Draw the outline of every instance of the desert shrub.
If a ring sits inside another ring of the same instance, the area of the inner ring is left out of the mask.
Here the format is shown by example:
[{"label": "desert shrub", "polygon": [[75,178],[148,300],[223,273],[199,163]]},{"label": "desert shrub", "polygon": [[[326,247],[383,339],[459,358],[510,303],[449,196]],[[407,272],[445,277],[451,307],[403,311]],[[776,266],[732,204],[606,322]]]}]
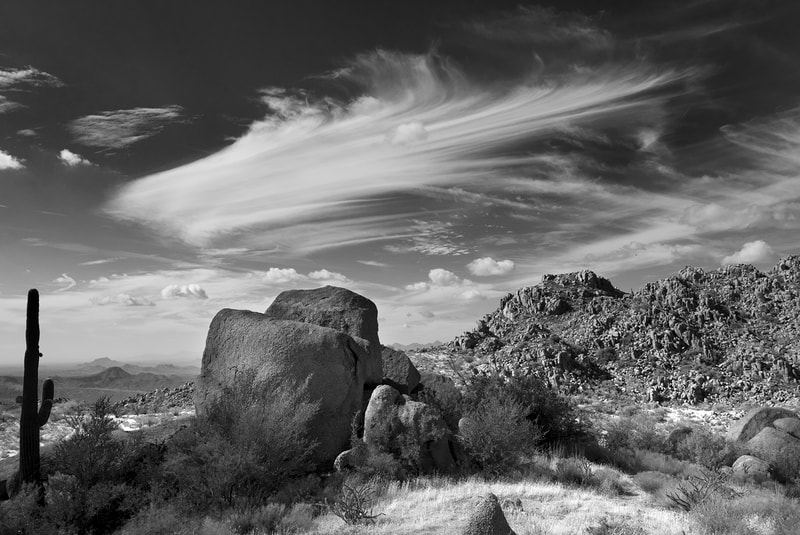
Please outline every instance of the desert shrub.
[{"label": "desert shrub", "polygon": [[724,473],[701,470],[699,474],[690,476],[683,480],[673,491],[666,493],[667,498],[671,501],[673,506],[686,511],[690,511],[711,499],[731,499],[741,495],[728,486],[729,475]]},{"label": "desert shrub", "polygon": [[591,465],[586,459],[575,457],[559,458],[553,460],[553,470],[556,481],[567,485],[590,486],[595,484],[595,480]]},{"label": "desert shrub", "polygon": [[161,468],[161,484],[188,509],[225,509],[243,500],[253,503],[261,503],[288,480],[306,470],[315,445],[307,436],[308,422],[318,411],[318,404],[308,401],[307,385],[280,384],[273,381],[259,382],[250,376],[225,389],[215,403],[208,407],[206,417],[196,421],[192,427],[174,437],[167,446],[166,458]]},{"label": "desert shrub", "polygon": [[654,494],[661,493],[666,487],[671,485],[674,480],[672,477],[662,472],[656,471],[644,471],[634,475],[633,478],[634,482],[645,492],[649,494]]},{"label": "desert shrub", "polygon": [[44,516],[44,509],[39,504],[38,500],[40,495],[38,487],[32,484],[25,484],[15,496],[10,500],[0,503],[0,535],[16,535],[20,534],[41,535],[58,532],[57,527]]},{"label": "desert shrub", "polygon": [[375,514],[373,510],[376,493],[376,482],[372,481],[365,482],[353,481],[345,481],[342,485],[339,496],[331,502],[327,503],[329,511],[343,520],[348,524],[374,523],[375,519],[383,513],[379,513]]},{"label": "desert shrub", "polygon": [[715,496],[700,504],[690,512],[692,516],[707,535],[760,535],[767,532],[776,535],[795,535],[800,524],[800,510],[798,502],[772,492],[758,492],[729,499],[724,496]]},{"label": "desert shrub", "polygon": [[620,473],[612,468],[602,467],[593,471],[594,485],[600,493],[611,497],[618,496],[629,495],[630,491],[628,485],[623,479]]},{"label": "desert shrub", "polygon": [[199,522],[195,519],[189,518],[180,514],[171,506],[161,507],[156,507],[152,506],[142,510],[128,522],[118,533],[118,535],[163,535],[186,534],[195,533],[199,526]]},{"label": "desert shrub", "polygon": [[487,475],[499,475],[519,465],[521,458],[533,454],[542,440],[542,433],[538,426],[526,418],[527,414],[526,408],[518,401],[510,397],[490,397],[481,404],[468,412],[460,427],[459,438],[470,456],[475,460]]},{"label": "desert shrub", "polygon": [[587,527],[585,533],[588,535],[647,535],[647,531],[643,528],[634,524],[630,521],[626,519],[614,519],[607,517],[603,517],[597,526],[593,526]]},{"label": "desert shrub", "polygon": [[657,421],[655,417],[646,413],[638,413],[626,418],[619,418],[608,423],[606,427],[603,443],[606,448],[613,451],[640,449],[661,453],[668,453],[670,449],[668,442],[668,434],[656,426]]},{"label": "desert shrub", "polygon": [[233,511],[227,518],[226,523],[234,533],[245,535],[254,532],[263,532],[270,533],[276,531],[280,521],[286,512],[286,505],[274,503],[270,503],[265,505],[254,507],[249,507]]},{"label": "desert shrub", "polygon": [[521,406],[527,420],[536,425],[543,432],[543,443],[547,445],[564,444],[580,447],[585,443],[593,441],[585,424],[578,419],[574,409],[568,400],[552,390],[540,379],[533,376],[524,376],[504,377],[496,373],[488,375],[477,375],[471,378],[466,387],[463,403],[465,413],[476,411],[488,400],[495,398],[512,400]]},{"label": "desert shrub", "polygon": [[726,464],[726,445],[724,437],[706,429],[700,428],[694,428],[691,433],[675,445],[675,454],[679,459],[686,460],[699,464],[711,470],[714,470]]}]

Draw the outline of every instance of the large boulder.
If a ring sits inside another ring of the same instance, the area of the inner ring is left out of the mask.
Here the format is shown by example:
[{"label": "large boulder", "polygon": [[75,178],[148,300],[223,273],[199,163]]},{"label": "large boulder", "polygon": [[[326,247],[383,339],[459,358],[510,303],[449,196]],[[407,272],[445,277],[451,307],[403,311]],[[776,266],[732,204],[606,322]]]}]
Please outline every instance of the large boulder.
[{"label": "large boulder", "polygon": [[800,418],[781,418],[773,421],[773,426],[777,429],[781,430],[792,435],[800,440]]},{"label": "large boulder", "polygon": [[747,442],[745,447],[747,452],[751,455],[767,462],[771,465],[773,473],[780,479],[787,480],[793,478],[800,477],[800,439],[780,430],[770,427],[765,427],[756,435]]},{"label": "large boulder", "polygon": [[[345,332],[313,324],[275,319],[264,314],[241,310],[223,309],[211,321],[202,362],[201,374],[195,386],[195,402],[198,416],[204,416],[208,406],[220,397],[226,388],[236,387],[237,381],[250,375],[257,384],[273,379],[286,384],[306,385],[310,399],[319,403],[320,409],[308,426],[309,437],[318,442],[313,459],[319,465],[331,464],[338,454],[349,446],[352,417],[361,407],[364,384],[359,365],[369,358],[364,348]],[[272,392],[263,391],[263,398],[267,400]]]},{"label": "large boulder", "polygon": [[473,510],[467,522],[462,531],[462,535],[516,535],[509,525],[506,519],[497,496],[489,492]]},{"label": "large boulder", "polygon": [[762,407],[753,409],[740,419],[732,423],[726,437],[727,442],[744,444],[755,436],[763,429],[771,425],[775,420],[783,418],[797,418],[796,414],[788,409],[776,407]]},{"label": "large boulder", "polygon": [[382,375],[381,346],[378,335],[378,314],[376,305],[370,300],[345,288],[330,286],[306,290],[290,290],[280,293],[264,313],[271,318],[296,321],[331,328],[348,334],[364,347],[368,355],[363,364],[364,382],[369,385],[381,384]]},{"label": "large boulder", "polygon": [[462,394],[452,379],[444,375],[434,372],[421,372],[420,385],[418,385],[414,394],[418,400],[438,408],[441,412],[448,426],[452,429],[456,429],[459,420],[462,415],[460,409],[462,398]]},{"label": "large boulder", "polygon": [[390,347],[383,347],[382,352],[383,384],[392,386],[403,394],[409,394],[416,388],[420,381],[420,373],[405,353],[394,349]]},{"label": "large boulder", "polygon": [[431,406],[414,400],[388,385],[381,385],[373,392],[365,414],[364,429],[364,442],[375,449],[398,456],[403,455],[407,460],[415,462],[418,468],[426,472],[437,470],[441,472],[448,472],[453,468],[454,462],[449,452],[447,427],[439,412]]}]

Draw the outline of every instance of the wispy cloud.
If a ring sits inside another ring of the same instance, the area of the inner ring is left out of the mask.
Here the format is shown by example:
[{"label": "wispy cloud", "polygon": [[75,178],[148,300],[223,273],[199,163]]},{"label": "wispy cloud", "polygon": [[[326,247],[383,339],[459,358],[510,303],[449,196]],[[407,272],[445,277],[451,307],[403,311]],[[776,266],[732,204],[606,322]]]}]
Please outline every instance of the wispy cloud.
[{"label": "wispy cloud", "polygon": [[69,129],[75,138],[76,142],[86,146],[110,149],[124,149],[142,140],[156,135],[162,131],[171,123],[181,118],[183,114],[183,108],[176,105],[157,108],[153,107],[147,108],[143,107],[102,112],[97,114],[88,115],[74,120],[69,124]]},{"label": "wispy cloud", "polygon": [[64,85],[60,79],[53,75],[29,66],[21,69],[8,69],[0,68],[0,89],[22,89],[34,87],[60,87]]},{"label": "wispy cloud", "polygon": [[23,161],[4,151],[0,150],[0,170],[10,169],[15,170],[24,168]]},{"label": "wispy cloud", "polygon": [[[338,81],[359,85],[361,96],[347,103],[297,98],[273,89],[266,98],[274,113],[253,125],[248,134],[217,154],[179,168],[140,179],[124,187],[105,209],[117,218],[144,222],[166,233],[176,234],[191,243],[203,245],[246,228],[259,228],[260,243],[307,224],[333,219],[342,226],[353,220],[353,203],[360,203],[359,218],[371,213],[395,215],[374,226],[357,225],[359,240],[393,240],[398,234],[396,213],[402,204],[370,203],[366,200],[409,194],[428,186],[464,186],[482,184],[537,161],[535,155],[510,155],[505,148],[538,139],[566,125],[597,124],[614,114],[614,124],[627,120],[638,125],[648,114],[641,111],[659,105],[667,93],[654,93],[687,76],[689,72],[658,71],[646,66],[623,66],[606,73],[574,73],[568,80],[535,82],[516,80],[504,86],[488,87],[469,81],[466,75],[446,60],[432,55],[417,56],[381,51],[356,58],[348,67],[331,75]],[[437,245],[413,244],[408,248],[429,254],[454,253]],[[285,247],[296,248],[304,240],[296,240]],[[391,143],[400,132],[404,143]],[[411,222],[399,232],[410,231]]]}]

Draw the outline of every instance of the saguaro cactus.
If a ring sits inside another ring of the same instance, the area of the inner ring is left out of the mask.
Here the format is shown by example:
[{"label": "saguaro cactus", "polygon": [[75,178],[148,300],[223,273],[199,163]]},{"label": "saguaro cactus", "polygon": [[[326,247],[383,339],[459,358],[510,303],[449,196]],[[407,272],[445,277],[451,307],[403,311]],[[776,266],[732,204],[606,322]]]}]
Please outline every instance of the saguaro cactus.
[{"label": "saguaro cactus", "polygon": [[24,359],[24,372],[22,401],[20,425],[20,435],[19,474],[22,482],[33,482],[39,484],[41,480],[40,451],[40,436],[39,429],[48,421],[53,403],[54,385],[51,379],[45,379],[42,389],[42,401],[41,406],[37,408],[38,374],[39,359],[42,355],[39,351],[40,330],[39,325],[39,295],[37,289],[33,289],[28,292],[26,328],[26,349]]}]

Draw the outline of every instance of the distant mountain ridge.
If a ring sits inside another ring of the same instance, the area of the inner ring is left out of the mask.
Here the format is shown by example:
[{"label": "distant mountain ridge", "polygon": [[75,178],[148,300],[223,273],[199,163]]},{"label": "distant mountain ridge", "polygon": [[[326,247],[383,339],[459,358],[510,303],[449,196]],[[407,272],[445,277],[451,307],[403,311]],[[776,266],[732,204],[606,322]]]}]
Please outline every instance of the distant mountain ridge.
[{"label": "distant mountain ridge", "polygon": [[58,370],[57,373],[64,376],[83,376],[101,373],[105,370],[116,367],[120,368],[130,374],[134,375],[144,373],[149,373],[159,375],[177,375],[191,377],[198,375],[200,371],[200,365],[188,365],[186,364],[178,365],[166,363],[160,363],[149,365],[127,363],[104,357],[93,360],[85,364],[81,364],[72,366],[68,369]]},{"label": "distant mountain ridge", "polygon": [[497,367],[512,373],[536,374],[560,390],[573,392],[588,388],[607,388],[642,399],[696,403],[704,400],[729,399],[779,401],[797,397],[800,374],[800,256],[789,256],[765,273],[749,265],[733,265],[710,271],[688,267],[673,276],[649,284],[629,294],[616,289],[608,280],[590,271],[545,276],[540,284],[520,289],[503,297],[498,309],[484,317],[474,330],[464,333],[448,345],[453,351],[484,354]]}]

